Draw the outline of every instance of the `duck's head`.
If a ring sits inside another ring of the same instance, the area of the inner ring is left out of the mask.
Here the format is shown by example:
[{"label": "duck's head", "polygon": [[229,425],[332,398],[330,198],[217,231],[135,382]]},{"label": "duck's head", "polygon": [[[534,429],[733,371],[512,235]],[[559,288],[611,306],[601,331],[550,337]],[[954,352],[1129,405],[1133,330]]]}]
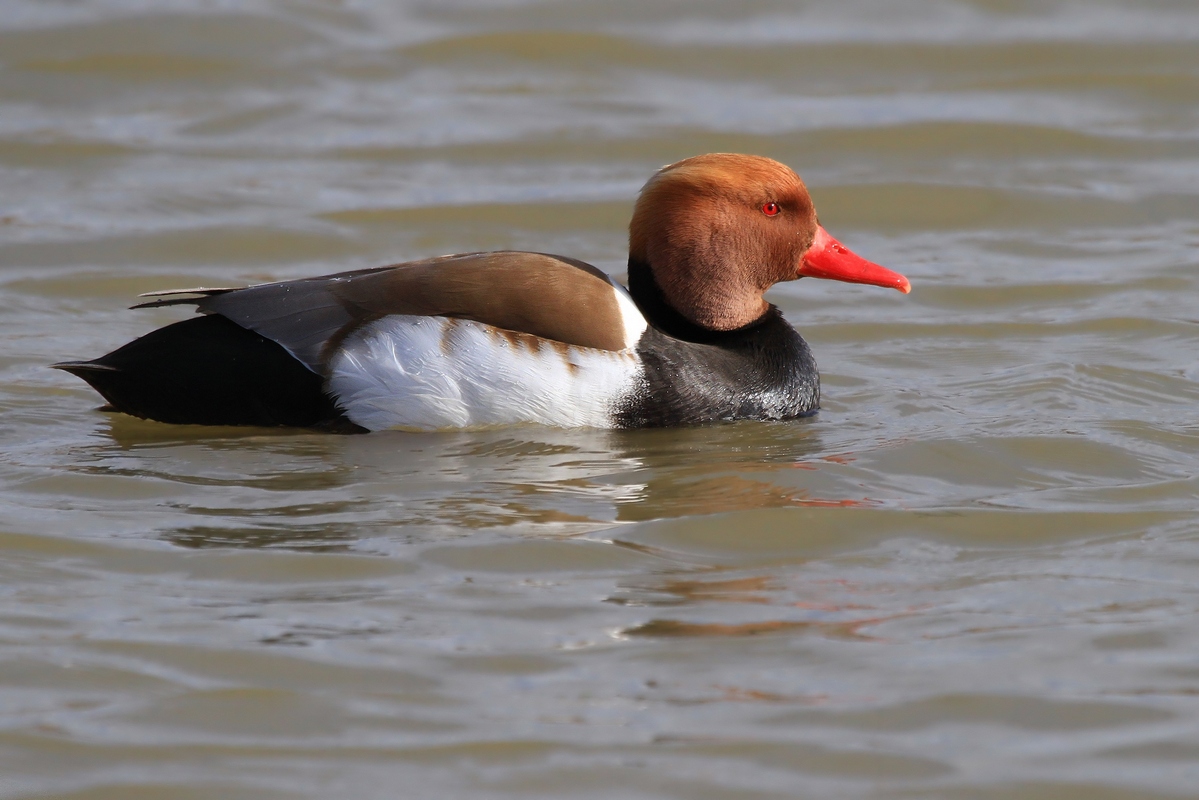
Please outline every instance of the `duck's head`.
[{"label": "duck's head", "polygon": [[798,175],[780,162],[757,156],[718,153],[692,157],[664,167],[641,190],[630,225],[630,262],[647,266],[667,303],[692,323],[711,330],[726,331],[746,326],[760,317],[769,308],[762,295],[773,284],[808,276],[891,287],[907,294],[911,286],[904,276],[860,258],[831,237],[820,225],[810,195]]}]

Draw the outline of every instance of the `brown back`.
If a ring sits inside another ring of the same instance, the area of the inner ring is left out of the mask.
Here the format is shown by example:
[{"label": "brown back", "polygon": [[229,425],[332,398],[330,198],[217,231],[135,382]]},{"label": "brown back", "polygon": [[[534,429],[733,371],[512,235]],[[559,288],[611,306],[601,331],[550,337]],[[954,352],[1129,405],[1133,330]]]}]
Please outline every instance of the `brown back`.
[{"label": "brown back", "polygon": [[260,285],[208,296],[195,301],[202,312],[219,314],[282,345],[320,374],[331,350],[359,326],[392,314],[451,317],[472,320],[501,328],[578,346],[617,351],[627,346],[615,288],[601,271],[581,261],[546,254],[503,251],[449,256],[315,278]]}]

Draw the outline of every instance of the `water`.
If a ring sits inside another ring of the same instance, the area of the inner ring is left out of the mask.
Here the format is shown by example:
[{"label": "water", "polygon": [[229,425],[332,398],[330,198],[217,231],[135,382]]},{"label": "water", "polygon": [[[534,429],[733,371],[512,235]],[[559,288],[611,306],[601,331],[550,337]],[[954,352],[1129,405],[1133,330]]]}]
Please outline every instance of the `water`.
[{"label": "water", "polygon": [[[0,20],[0,406],[0,796],[65,800],[348,797],[893,798],[1146,798],[1195,796],[1199,774],[1199,110],[1199,10],[1191,0],[743,2],[176,2],[6,0]],[[780,286],[770,294],[810,341],[824,372],[825,409],[814,421],[627,433],[533,429],[335,437],[298,432],[170,427],[103,413],[89,388],[46,364],[100,354],[184,313],[125,310],[139,291],[296,277],[473,249],[525,248],[574,255],[621,274],[632,196],[658,165],[720,149],[772,155],[804,174],[827,228],[854,250],[911,277],[912,295],[811,280]]]}]

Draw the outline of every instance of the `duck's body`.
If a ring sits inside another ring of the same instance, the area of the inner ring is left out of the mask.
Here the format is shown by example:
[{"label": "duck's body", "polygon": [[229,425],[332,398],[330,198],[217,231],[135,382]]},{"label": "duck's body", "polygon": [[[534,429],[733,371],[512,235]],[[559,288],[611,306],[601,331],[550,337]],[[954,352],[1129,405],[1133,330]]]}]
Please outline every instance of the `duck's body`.
[{"label": "duck's body", "polygon": [[773,283],[809,274],[907,289],[907,280],[850,254],[818,226],[804,185],[788,168],[767,159],[719,154],[689,159],[664,169],[644,188],[630,228],[630,292],[590,265],[564,257],[524,252],[475,253],[241,289],[208,289],[163,293],[148,305],[194,304],[206,315],[160,329],[94,361],[56,365],[87,380],[119,411],[171,423],[315,426],[354,430],[457,428],[516,423],[621,428],[695,424],[734,419],[787,419],[813,413],[819,405],[819,378],[806,342],[761,295]]}]

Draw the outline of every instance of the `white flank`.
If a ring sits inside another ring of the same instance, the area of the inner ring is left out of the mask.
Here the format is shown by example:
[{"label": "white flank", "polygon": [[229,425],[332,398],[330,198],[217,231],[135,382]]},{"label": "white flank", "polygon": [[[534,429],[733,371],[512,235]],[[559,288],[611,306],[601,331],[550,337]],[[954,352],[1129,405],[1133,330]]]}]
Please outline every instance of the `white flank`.
[{"label": "white flank", "polygon": [[613,427],[613,412],[618,401],[636,389],[642,380],[641,360],[632,350],[614,351],[558,345],[542,340],[539,348],[528,336],[511,336],[483,323],[434,317],[395,315],[370,323],[349,336],[331,360],[328,386],[351,421],[373,431],[392,428],[427,429],[476,427],[527,422],[559,427]]},{"label": "white flank", "polygon": [[625,334],[624,341],[626,348],[631,348],[635,346],[642,335],[648,327],[648,322],[638,308],[626,288],[610,277],[609,281],[613,286],[621,316],[623,330]]}]

